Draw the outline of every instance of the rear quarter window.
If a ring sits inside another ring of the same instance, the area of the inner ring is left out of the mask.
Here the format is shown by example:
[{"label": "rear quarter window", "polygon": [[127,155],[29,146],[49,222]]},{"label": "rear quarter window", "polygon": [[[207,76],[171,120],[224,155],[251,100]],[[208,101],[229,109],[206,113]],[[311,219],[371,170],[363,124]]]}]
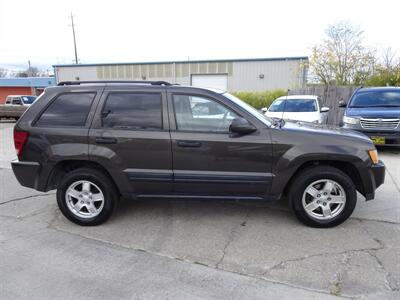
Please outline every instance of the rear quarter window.
[{"label": "rear quarter window", "polygon": [[57,127],[64,126],[68,126],[81,127],[85,126],[87,117],[91,107],[91,105],[95,97],[96,93],[89,92],[87,93],[66,93],[58,95],[43,112],[40,117],[37,121],[35,125],[38,126],[47,126],[45,127],[53,126]]}]

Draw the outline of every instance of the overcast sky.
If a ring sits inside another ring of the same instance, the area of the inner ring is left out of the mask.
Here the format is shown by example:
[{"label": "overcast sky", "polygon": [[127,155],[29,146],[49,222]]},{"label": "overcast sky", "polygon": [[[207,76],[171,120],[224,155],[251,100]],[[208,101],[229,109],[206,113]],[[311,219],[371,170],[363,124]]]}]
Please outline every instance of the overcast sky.
[{"label": "overcast sky", "polygon": [[271,1],[256,1],[252,0],[238,1],[200,0],[196,1],[162,0],[101,1],[69,0],[65,1],[53,0],[0,0],[0,65],[25,66],[30,59],[33,65],[43,67],[63,63],[72,63],[74,58],[73,43],[69,14],[73,12],[75,19],[78,56],[81,63],[154,61],[200,59],[275,57],[309,55],[311,47],[324,38],[324,31],[328,25],[340,21],[349,21],[365,31],[365,44],[381,49],[391,47],[400,55],[400,0],[358,1],[354,0],[314,1],[310,0],[294,1],[283,0]]}]

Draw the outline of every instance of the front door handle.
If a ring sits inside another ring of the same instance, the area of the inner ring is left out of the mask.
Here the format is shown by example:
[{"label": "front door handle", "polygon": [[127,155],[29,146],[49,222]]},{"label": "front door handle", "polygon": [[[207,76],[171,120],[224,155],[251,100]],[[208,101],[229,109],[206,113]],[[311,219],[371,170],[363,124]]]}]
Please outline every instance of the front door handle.
[{"label": "front door handle", "polygon": [[179,147],[186,147],[197,148],[202,146],[201,142],[195,141],[178,141],[177,143]]},{"label": "front door handle", "polygon": [[106,137],[96,137],[95,140],[96,143],[99,144],[115,144],[117,143],[117,139],[116,138]]}]

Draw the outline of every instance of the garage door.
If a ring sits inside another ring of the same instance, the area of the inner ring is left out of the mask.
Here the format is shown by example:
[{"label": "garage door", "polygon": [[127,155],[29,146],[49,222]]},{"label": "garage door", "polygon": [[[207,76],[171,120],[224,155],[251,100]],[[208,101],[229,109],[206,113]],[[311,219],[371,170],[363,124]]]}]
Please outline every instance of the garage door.
[{"label": "garage door", "polygon": [[227,75],[192,75],[191,80],[191,86],[210,88],[218,89],[220,90],[227,91]]}]

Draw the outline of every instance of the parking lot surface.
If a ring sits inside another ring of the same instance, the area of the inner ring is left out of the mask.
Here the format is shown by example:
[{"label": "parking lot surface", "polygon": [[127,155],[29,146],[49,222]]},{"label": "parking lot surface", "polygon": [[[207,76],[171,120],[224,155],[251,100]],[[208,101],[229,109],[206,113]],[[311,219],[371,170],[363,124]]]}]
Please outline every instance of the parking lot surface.
[{"label": "parking lot surface", "polygon": [[400,299],[400,149],[380,149],[380,157],[387,166],[386,183],[378,189],[375,201],[365,202],[361,195],[353,216],[342,225],[329,229],[313,229],[300,224],[288,209],[284,200],[280,204],[205,201],[122,201],[115,215],[105,224],[95,227],[81,227],[68,222],[58,210],[54,191],[42,193],[22,187],[17,182],[10,168],[10,161],[15,158],[12,136],[12,122],[2,122],[0,129],[0,299],[280,299],[285,298],[308,299],[333,299],[348,298],[371,299]]}]

